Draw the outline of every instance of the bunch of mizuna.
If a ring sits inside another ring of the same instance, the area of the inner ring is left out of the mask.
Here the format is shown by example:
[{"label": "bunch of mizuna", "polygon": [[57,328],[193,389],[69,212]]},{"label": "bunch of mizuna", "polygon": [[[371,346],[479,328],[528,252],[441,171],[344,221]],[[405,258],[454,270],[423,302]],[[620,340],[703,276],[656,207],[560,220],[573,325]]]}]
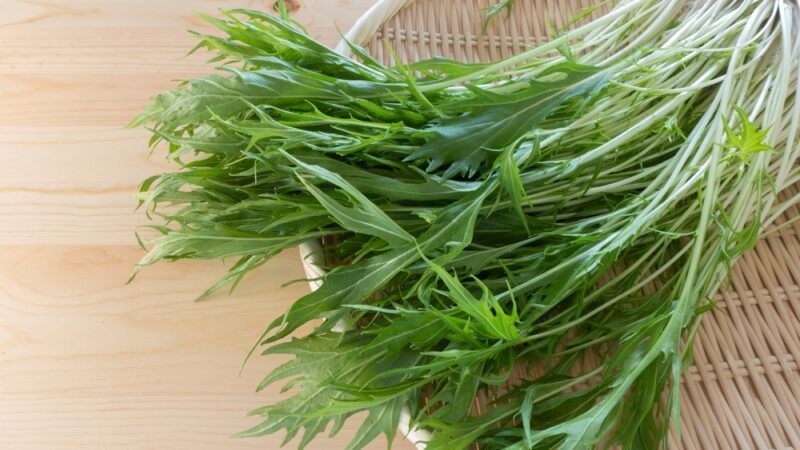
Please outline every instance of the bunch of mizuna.
[{"label": "bunch of mizuna", "polygon": [[[224,36],[200,36],[200,47],[216,51],[221,73],[188,81],[157,98],[134,123],[151,128],[154,144],[165,141],[178,170],[145,180],[141,197],[149,212],[162,217],[141,266],[180,258],[230,259],[230,272],[210,290],[236,283],[247,273],[283,250],[310,241],[323,242],[320,258],[329,262],[321,288],[297,300],[284,315],[268,325],[257,346],[265,355],[288,354],[294,358],[269,373],[258,388],[285,381],[286,399],[253,412],[264,420],[242,435],[255,436],[283,431],[303,447],[322,432],[334,434],[351,415],[366,411],[366,418],[350,448],[360,448],[381,434],[394,438],[402,411],[410,413],[412,425],[432,433],[428,449],[462,449],[477,443],[483,449],[587,449],[599,446],[651,449],[663,446],[670,426],[679,427],[678,379],[690,360],[692,338],[701,313],[714,306],[711,297],[723,284],[733,261],[800,199],[780,192],[799,181],[800,126],[800,8],[795,0],[620,0],[604,15],[503,61],[472,65],[439,58],[387,68],[354,45],[354,60],[327,49],[290,21],[254,11],[226,11],[221,19],[207,18]],[[283,339],[308,323],[316,327],[301,337]]]}]

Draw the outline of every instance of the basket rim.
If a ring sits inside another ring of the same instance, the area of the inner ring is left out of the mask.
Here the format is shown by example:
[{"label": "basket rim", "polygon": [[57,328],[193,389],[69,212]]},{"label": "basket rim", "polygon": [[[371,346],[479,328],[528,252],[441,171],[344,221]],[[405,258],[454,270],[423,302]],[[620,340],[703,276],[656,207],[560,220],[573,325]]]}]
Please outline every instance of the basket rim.
[{"label": "basket rim", "polygon": [[362,45],[375,34],[382,25],[397,13],[404,7],[413,2],[415,0],[379,0],[355,21],[355,23],[343,37],[335,48],[335,51],[345,56],[352,57],[352,52],[349,43],[357,45]]}]

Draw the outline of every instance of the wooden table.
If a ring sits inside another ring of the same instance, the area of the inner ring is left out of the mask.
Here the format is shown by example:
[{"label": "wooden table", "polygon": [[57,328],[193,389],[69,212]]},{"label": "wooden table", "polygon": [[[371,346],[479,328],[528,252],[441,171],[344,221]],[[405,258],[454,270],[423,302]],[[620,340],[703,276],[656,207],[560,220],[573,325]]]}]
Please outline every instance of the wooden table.
[{"label": "wooden table", "polygon": [[[220,0],[3,0],[0,4],[0,310],[0,449],[202,449],[277,448],[283,436],[244,440],[231,440],[230,435],[258,422],[244,413],[278,399],[277,386],[255,395],[254,388],[267,371],[284,360],[274,357],[253,358],[240,378],[237,374],[245,353],[264,327],[308,289],[302,282],[282,289],[281,283],[303,275],[296,251],[288,251],[246,278],[234,295],[194,304],[193,298],[225,271],[218,262],[186,262],[163,264],[145,271],[128,287],[125,282],[142,253],[135,245],[134,230],[146,220],[140,212],[134,212],[137,184],[145,177],[168,168],[160,154],[148,157],[146,131],[123,128],[153,95],[173,85],[173,80],[208,73],[204,55],[181,58],[194,42],[185,29],[207,30],[193,12],[214,13],[219,7],[273,8],[273,1]],[[345,30],[374,0],[302,0],[295,17],[326,43],[333,44],[338,36],[334,24]],[[343,449],[360,424],[356,417],[335,438],[318,440],[311,449]],[[401,439],[396,439],[395,449],[413,448]],[[385,448],[385,442],[377,441],[370,448]]]}]

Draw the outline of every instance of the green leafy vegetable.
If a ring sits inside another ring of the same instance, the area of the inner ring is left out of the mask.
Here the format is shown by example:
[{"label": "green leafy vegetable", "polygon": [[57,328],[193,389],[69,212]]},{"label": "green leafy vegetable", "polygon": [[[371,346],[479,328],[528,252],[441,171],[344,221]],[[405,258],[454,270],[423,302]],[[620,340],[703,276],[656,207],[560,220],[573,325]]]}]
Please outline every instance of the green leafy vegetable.
[{"label": "green leafy vegetable", "polygon": [[477,98],[457,103],[449,108],[470,111],[463,115],[443,120],[425,131],[433,136],[412,155],[410,159],[424,158],[432,162],[428,170],[433,171],[445,164],[449,166],[443,177],[459,174],[473,176],[481,166],[491,159],[491,152],[503,148],[537,127],[559,106],[570,98],[600,88],[607,75],[598,68],[565,63],[541,72],[538,76],[545,78],[556,73],[563,76],[556,81],[531,81],[529,86],[507,94],[495,94],[473,87]]},{"label": "green leafy vegetable", "polygon": [[[321,288],[297,300],[285,314],[268,325],[255,347],[265,355],[286,354],[293,358],[266,376],[259,388],[285,382],[286,399],[252,412],[263,420],[241,436],[256,436],[283,431],[302,448],[327,429],[334,435],[353,414],[366,411],[366,419],[349,448],[359,449],[381,434],[391,440],[405,411],[414,425],[429,432],[428,449],[463,449],[477,443],[484,449],[586,449],[604,445],[648,449],[662,447],[679,411],[677,379],[689,362],[694,327],[735,261],[800,195],[777,195],[800,180],[800,107],[797,103],[800,66],[800,8],[796,2],[750,1],[620,0],[605,16],[554,34],[551,41],[497,62],[472,64],[438,58],[396,67],[385,66],[354,45],[358,61],[339,55],[308,36],[297,24],[256,11],[236,10],[208,19],[224,36],[202,36],[199,47],[214,51],[222,72],[186,82],[157,98],[132,124],[149,126],[178,169],[144,181],[140,199],[149,215],[161,218],[141,266],[181,258],[235,259],[228,274],[207,292],[238,283],[247,273],[284,249],[312,240],[322,241],[328,271]],[[306,324],[316,327],[302,336],[280,342]],[[513,1],[501,1],[488,12],[495,15]]]}]

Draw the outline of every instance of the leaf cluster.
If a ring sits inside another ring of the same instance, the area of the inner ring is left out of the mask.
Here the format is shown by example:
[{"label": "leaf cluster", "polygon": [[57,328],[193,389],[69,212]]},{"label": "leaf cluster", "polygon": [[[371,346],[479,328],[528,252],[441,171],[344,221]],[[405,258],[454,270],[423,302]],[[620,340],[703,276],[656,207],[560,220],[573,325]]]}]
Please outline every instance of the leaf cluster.
[{"label": "leaf cluster", "polygon": [[[345,58],[312,39],[297,24],[252,10],[224,11],[221,19],[206,17],[224,36],[201,35],[199,47],[216,52],[221,73],[188,81],[158,97],[133,123],[153,130],[152,146],[163,142],[178,169],[143,182],[141,199],[149,214],[162,217],[141,267],[160,261],[186,258],[233,259],[231,271],[208,292],[230,284],[283,250],[309,240],[329,242],[318,256],[331,264],[321,288],[297,300],[285,314],[268,325],[258,344],[264,355],[289,354],[293,359],[268,374],[258,389],[283,381],[291,397],[253,412],[263,421],[241,435],[256,436],[285,430],[287,442],[298,436],[301,448],[327,429],[333,435],[352,414],[367,411],[367,418],[350,448],[361,448],[381,433],[392,439],[404,408],[410,409],[413,425],[432,431],[428,449],[459,449],[478,443],[486,449],[582,449],[620,444],[625,448],[658,448],[678,410],[677,380],[690,357],[683,345],[733,260],[751,245],[774,211],[775,192],[799,178],[793,168],[799,108],[793,108],[796,85],[786,64],[798,64],[798,51],[779,23],[792,8],[768,8],[772,2],[717,2],[711,9],[679,1],[624,0],[607,16],[510,59],[487,64],[470,64],[438,58],[407,65],[385,66],[355,46],[356,59]],[[305,336],[282,340],[308,323],[316,327]],[[479,412],[473,409],[476,398],[487,399]],[[336,323],[347,323],[348,332],[334,331]],[[726,157],[732,148],[742,161]],[[781,50],[791,58],[774,59]]]}]

